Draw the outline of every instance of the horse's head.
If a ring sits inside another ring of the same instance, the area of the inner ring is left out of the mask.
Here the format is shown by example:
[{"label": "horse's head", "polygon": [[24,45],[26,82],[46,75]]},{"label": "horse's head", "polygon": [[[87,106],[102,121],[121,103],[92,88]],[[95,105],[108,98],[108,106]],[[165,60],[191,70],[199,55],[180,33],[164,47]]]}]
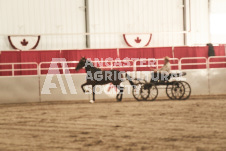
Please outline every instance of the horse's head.
[{"label": "horse's head", "polygon": [[85,66],[86,62],[86,58],[84,57],[82,57],[77,65],[75,69],[77,71],[81,69]]}]

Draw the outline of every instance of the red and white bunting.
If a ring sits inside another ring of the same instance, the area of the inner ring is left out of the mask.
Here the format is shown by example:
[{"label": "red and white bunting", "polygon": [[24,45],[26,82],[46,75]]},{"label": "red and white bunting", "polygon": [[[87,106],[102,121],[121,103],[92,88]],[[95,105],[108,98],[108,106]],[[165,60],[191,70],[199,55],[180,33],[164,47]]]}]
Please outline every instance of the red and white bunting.
[{"label": "red and white bunting", "polygon": [[38,34],[37,36],[31,35],[17,35],[13,36],[8,36],[8,38],[9,42],[14,49],[23,50],[28,50],[35,49],[37,47],[40,40],[40,36]]},{"label": "red and white bunting", "polygon": [[123,34],[124,39],[126,43],[129,47],[136,47],[136,48],[148,46],[151,40],[152,36],[152,34]]}]

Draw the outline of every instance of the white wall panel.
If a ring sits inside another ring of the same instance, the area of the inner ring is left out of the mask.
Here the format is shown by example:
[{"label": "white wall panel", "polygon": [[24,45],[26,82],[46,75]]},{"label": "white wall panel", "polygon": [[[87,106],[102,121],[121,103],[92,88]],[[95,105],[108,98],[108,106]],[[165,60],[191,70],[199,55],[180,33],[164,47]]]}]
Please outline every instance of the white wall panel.
[{"label": "white wall panel", "polygon": [[[10,49],[9,45],[2,44],[7,42],[4,37],[11,34],[16,35],[42,34],[40,43],[37,49],[62,49],[85,48],[86,40],[84,35],[72,35],[66,36],[62,33],[85,33],[85,17],[84,0],[0,0],[0,18],[1,22],[0,27],[0,35],[5,35],[0,37],[0,45],[2,50],[6,50]],[[46,34],[54,35],[52,36],[46,36]]]},{"label": "white wall panel", "polygon": [[204,45],[209,42],[209,17],[208,0],[190,0],[191,10],[191,31],[188,35],[188,39],[187,44],[190,45]]},{"label": "white wall panel", "polygon": [[[59,79],[54,75],[51,83],[56,83],[56,88],[49,88],[51,94],[43,94],[41,93],[43,89],[45,80],[46,80],[46,75],[39,76],[22,76],[10,77],[8,76],[4,77],[0,77],[0,99],[1,97],[0,103],[20,103],[24,102],[55,101],[70,101],[83,100],[88,102],[91,98],[92,100],[92,95],[88,94],[84,94],[82,91],[81,86],[86,80],[86,74],[78,74],[76,75],[72,75],[73,84],[74,84],[77,94],[71,94],[69,88],[65,75],[61,75],[64,87],[67,93],[65,94],[62,93],[62,87],[60,86]],[[192,96],[199,95],[211,95],[226,94],[226,83],[224,79],[226,74],[226,69],[207,69],[183,70],[188,74],[183,77],[190,84],[192,93],[191,94]],[[115,98],[115,95],[108,95],[103,92],[100,94],[96,94],[96,100],[98,103],[98,99],[104,99],[106,100]],[[132,95],[131,87],[125,86],[123,98],[127,98],[134,99]],[[165,97],[165,87],[164,85],[162,90],[159,89],[159,94],[157,99],[161,99],[161,97]],[[141,73],[140,78],[144,79],[147,75],[149,76],[151,72],[137,72]],[[125,81],[121,83],[129,86],[129,81]],[[131,71],[130,74],[133,77],[135,77],[133,73]]]},{"label": "white wall panel", "polygon": [[65,88],[66,92],[66,94],[63,94],[62,91],[61,84],[60,86],[59,80],[55,74],[50,82],[56,84],[56,88],[49,88],[51,94],[43,94],[41,93],[46,93],[44,87],[44,86],[48,86],[50,85],[45,85],[47,75],[40,76],[40,84],[41,100],[42,102],[47,101],[67,101],[84,100],[89,100],[89,94],[84,94],[81,88],[81,85],[86,82],[86,78],[85,74],[81,74],[77,75],[73,75],[71,76],[73,81],[74,82],[69,84],[71,84],[75,87],[77,94],[71,94],[69,88],[65,75],[61,75],[62,81],[63,79],[63,84]]},{"label": "white wall panel", "polygon": [[210,23],[211,41],[213,43],[221,43],[225,44],[226,42],[226,20],[225,22],[226,14],[226,10],[225,8],[226,4],[226,0],[211,0],[210,7]]},{"label": "white wall panel", "polygon": [[213,95],[225,94],[226,92],[226,81],[225,83],[226,69],[224,68],[219,69],[213,68],[211,69],[209,69],[209,80],[210,94]]},{"label": "white wall panel", "polygon": [[[93,33],[106,33],[104,34],[93,34],[89,36],[90,48],[98,48],[127,47],[122,36],[122,33],[153,33],[153,36],[149,46],[153,47],[158,46],[173,46],[184,45],[184,33],[178,33],[184,31],[183,22],[183,0],[87,0],[88,4],[87,10],[88,12],[88,32]],[[41,40],[37,49],[81,49],[86,48],[86,36],[81,34],[74,35],[77,33],[86,33],[85,18],[85,0],[0,0],[0,50],[7,50],[11,49],[6,35],[15,34],[42,34]],[[191,23],[191,32],[187,34],[186,41],[188,45],[195,45],[206,44],[209,40],[209,27],[208,0],[186,0],[185,2],[190,4],[191,8],[191,16],[189,16]],[[62,33],[69,33],[66,35]],[[47,36],[46,34],[52,34]]]},{"label": "white wall panel", "polygon": [[[161,33],[160,32],[183,32],[183,6],[182,8],[183,1],[181,0],[122,0],[89,0],[89,16],[90,20],[89,25],[89,32],[94,33],[153,33],[153,38],[149,46],[160,46],[179,45],[183,45],[183,34]],[[91,35],[90,38],[91,41],[90,46],[93,47],[127,47],[122,37],[122,34],[110,34],[102,35]]]},{"label": "white wall panel", "polygon": [[39,102],[40,97],[39,92],[39,77],[37,76],[24,76],[12,77],[6,76],[4,77],[0,77],[0,104],[3,103],[15,103],[34,102]]}]

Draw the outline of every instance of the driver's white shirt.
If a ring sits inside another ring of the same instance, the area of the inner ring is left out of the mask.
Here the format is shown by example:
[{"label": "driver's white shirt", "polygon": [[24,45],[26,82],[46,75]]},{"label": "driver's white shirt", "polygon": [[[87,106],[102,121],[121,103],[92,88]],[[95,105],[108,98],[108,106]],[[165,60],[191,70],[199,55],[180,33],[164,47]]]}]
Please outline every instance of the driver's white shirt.
[{"label": "driver's white shirt", "polygon": [[163,67],[158,70],[160,71],[165,71],[169,73],[170,73],[171,67],[170,63],[169,62],[164,65],[163,66]]}]

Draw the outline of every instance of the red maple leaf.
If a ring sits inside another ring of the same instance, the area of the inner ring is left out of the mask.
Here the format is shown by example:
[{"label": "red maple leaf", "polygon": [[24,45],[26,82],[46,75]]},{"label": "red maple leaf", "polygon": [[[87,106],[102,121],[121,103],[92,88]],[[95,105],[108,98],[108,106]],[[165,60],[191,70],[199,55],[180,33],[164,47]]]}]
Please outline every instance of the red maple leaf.
[{"label": "red maple leaf", "polygon": [[136,43],[140,43],[141,41],[141,40],[138,36],[135,40]]},{"label": "red maple leaf", "polygon": [[23,39],[23,41],[21,41],[22,46],[26,46],[28,43],[29,42],[25,40],[27,39]]}]

